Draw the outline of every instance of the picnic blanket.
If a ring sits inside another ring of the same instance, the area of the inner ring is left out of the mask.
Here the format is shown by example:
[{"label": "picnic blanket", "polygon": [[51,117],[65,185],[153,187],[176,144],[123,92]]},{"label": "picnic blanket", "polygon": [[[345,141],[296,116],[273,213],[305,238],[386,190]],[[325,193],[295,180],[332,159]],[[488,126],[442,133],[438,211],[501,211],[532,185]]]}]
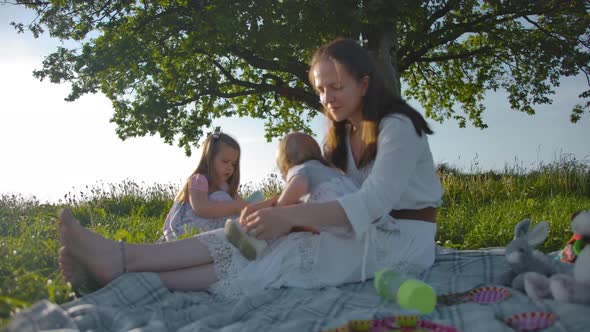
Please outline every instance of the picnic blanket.
[{"label": "picnic blanket", "polygon": [[[313,290],[287,288],[266,290],[250,296],[230,301],[219,300],[206,292],[169,292],[154,273],[128,273],[118,278],[100,290],[60,306],[47,301],[41,301],[11,319],[6,331],[35,331],[57,329],[67,329],[73,331],[261,331],[319,331],[342,326],[355,319],[368,319],[408,314],[396,304],[377,295],[371,281]],[[542,331],[587,331],[590,326],[590,307],[546,300],[535,302],[529,299],[526,295],[508,287],[503,287],[510,292],[506,299],[492,304],[481,304],[470,301],[452,305],[438,305],[432,313],[420,316],[420,319],[454,327],[459,331],[514,331],[501,319],[525,312],[551,312],[556,318],[555,323]],[[431,285],[439,295],[465,291],[481,285],[498,286],[502,276],[508,269],[502,248],[465,251],[457,251],[438,248],[435,264],[419,277]]]}]

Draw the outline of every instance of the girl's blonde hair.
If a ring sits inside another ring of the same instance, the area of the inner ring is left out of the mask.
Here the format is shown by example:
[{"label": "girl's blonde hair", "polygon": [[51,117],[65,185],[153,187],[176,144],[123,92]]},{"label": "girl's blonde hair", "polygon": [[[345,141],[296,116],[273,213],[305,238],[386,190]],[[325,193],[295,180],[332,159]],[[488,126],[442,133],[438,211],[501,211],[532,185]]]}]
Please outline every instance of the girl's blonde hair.
[{"label": "girl's blonde hair", "polygon": [[289,169],[310,160],[316,160],[327,166],[328,165],[322,155],[320,147],[315,139],[309,135],[302,132],[295,132],[287,134],[279,143],[277,154],[277,164],[283,177],[285,177]]},{"label": "girl's blonde hair", "polygon": [[207,138],[203,144],[203,151],[198,166],[185,183],[182,189],[180,190],[175,199],[178,202],[187,202],[189,195],[189,182],[191,176],[198,173],[205,175],[211,188],[211,181],[214,177],[215,172],[214,159],[221,149],[222,145],[225,145],[238,151],[238,158],[232,175],[228,180],[228,193],[232,197],[236,197],[240,179],[240,147],[237,141],[229,135],[222,133],[214,133],[207,137]]}]

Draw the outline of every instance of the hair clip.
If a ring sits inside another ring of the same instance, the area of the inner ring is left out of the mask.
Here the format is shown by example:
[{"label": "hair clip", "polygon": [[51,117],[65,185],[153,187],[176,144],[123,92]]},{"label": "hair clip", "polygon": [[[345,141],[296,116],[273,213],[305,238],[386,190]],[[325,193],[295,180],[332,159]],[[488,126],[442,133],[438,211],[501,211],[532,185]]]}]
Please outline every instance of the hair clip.
[{"label": "hair clip", "polygon": [[215,140],[219,139],[219,138],[221,134],[221,128],[219,126],[215,126],[217,127],[214,127],[213,134],[212,132],[211,137]]}]

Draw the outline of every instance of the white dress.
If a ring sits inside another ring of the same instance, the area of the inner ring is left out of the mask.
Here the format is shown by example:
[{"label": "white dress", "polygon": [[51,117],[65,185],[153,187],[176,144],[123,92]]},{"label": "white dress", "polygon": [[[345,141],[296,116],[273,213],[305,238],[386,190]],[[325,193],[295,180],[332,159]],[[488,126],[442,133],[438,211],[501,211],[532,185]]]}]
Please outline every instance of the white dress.
[{"label": "white dress", "polygon": [[[172,241],[183,235],[188,231],[192,229],[199,231],[210,231],[210,230],[223,228],[227,219],[235,216],[212,218],[204,218],[197,215],[192,209],[190,203],[186,202],[180,202],[174,201],[173,205],[168,213],[163,226],[163,235],[158,242]],[[208,198],[210,202],[230,202],[234,200],[226,191],[216,191],[209,194]]]},{"label": "white dress", "polygon": [[[374,163],[362,169],[357,169],[349,149],[348,175],[361,186],[360,190],[338,198],[353,228],[346,232],[321,231],[319,235],[303,232],[289,234],[273,241],[258,260],[249,262],[226,239],[223,231],[213,231],[202,234],[200,238],[208,247],[213,258],[216,273],[219,279],[209,290],[220,297],[233,298],[257,292],[265,288],[291,287],[314,288],[339,285],[350,282],[357,282],[373,276],[376,271],[385,267],[391,267],[407,273],[416,273],[434,263],[436,223],[413,220],[394,219],[388,214],[391,209],[419,209],[430,206],[437,207],[441,205],[442,187],[436,174],[426,136],[418,136],[408,118],[400,114],[384,118],[380,123],[377,149],[378,153]],[[398,170],[406,173],[401,175],[395,174]],[[369,211],[356,211],[360,209],[368,209]]]}]

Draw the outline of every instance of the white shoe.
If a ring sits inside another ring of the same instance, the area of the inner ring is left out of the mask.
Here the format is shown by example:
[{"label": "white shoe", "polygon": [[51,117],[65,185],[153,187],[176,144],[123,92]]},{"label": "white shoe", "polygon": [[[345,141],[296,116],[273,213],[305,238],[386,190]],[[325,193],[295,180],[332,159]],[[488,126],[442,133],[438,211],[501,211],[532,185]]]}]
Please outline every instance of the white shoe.
[{"label": "white shoe", "polygon": [[255,260],[268,245],[265,240],[260,240],[246,233],[242,225],[238,221],[237,219],[227,219],[225,225],[224,230],[227,238],[235,247],[239,249],[242,255],[249,260]]}]

